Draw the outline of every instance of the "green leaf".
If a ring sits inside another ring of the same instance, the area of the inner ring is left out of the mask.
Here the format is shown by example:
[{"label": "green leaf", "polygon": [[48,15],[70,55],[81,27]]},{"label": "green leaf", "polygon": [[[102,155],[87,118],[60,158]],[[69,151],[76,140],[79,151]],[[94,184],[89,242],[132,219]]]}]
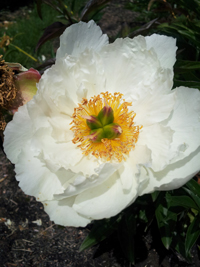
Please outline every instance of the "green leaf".
[{"label": "green leaf", "polygon": [[200,213],[200,187],[198,183],[193,179],[189,181],[183,188],[183,190],[187,192],[192,198],[197,205],[198,207],[197,211],[198,210]]},{"label": "green leaf", "polygon": [[188,71],[183,74],[185,75],[182,75],[182,76],[185,81],[200,82],[200,78],[198,73],[195,73],[195,71]]},{"label": "green leaf", "polygon": [[135,243],[136,225],[136,221],[135,214],[127,213],[126,211],[125,215],[122,220],[118,229],[118,236],[121,246],[121,247],[126,258],[133,264],[135,263]]},{"label": "green leaf", "polygon": [[187,70],[185,71],[192,70],[197,70],[195,69],[199,70],[200,68],[200,61],[196,61],[182,60],[177,60],[177,61],[174,67],[176,69]]},{"label": "green leaf", "polygon": [[71,9],[74,14],[75,8],[75,6],[76,0],[72,0],[71,3]]},{"label": "green leaf", "polygon": [[174,241],[175,241],[174,247],[176,250],[180,255],[179,258],[180,256],[185,258],[186,259],[190,262],[191,260],[191,258],[186,256],[185,249],[185,237],[184,237],[179,234],[178,234],[175,239]]},{"label": "green leaf", "polygon": [[190,209],[192,208],[196,210],[199,210],[198,205],[197,207],[196,203],[192,200],[193,199],[187,196],[172,196],[169,194],[167,194],[166,197],[168,205],[168,208],[176,206],[181,206],[188,209],[188,208]]},{"label": "green leaf", "polygon": [[182,5],[189,10],[190,10],[198,14],[199,13],[200,15],[200,5],[198,0],[181,0]]},{"label": "green leaf", "polygon": [[91,231],[81,245],[79,250],[82,251],[102,241],[110,235],[116,230],[117,230],[120,220],[121,222],[122,214],[118,215],[109,219],[107,219],[96,221],[95,220],[94,225]]},{"label": "green leaf", "polygon": [[151,194],[153,202],[155,202],[158,197],[160,193],[160,191],[156,191]]},{"label": "green leaf", "polygon": [[169,210],[166,206],[167,205],[166,201],[164,197],[164,193],[163,193],[161,194],[160,194],[156,202],[156,209],[155,213],[158,226],[161,236],[162,243],[163,243],[167,250],[169,248],[172,241],[173,234],[176,224],[177,219],[177,215],[176,213]]},{"label": "green leaf", "polygon": [[42,21],[43,17],[42,19],[42,13],[41,8],[42,0],[36,0],[37,10],[39,16]]},{"label": "green leaf", "polygon": [[200,216],[196,217],[195,217],[193,221],[190,225],[188,229],[186,234],[185,247],[186,255],[189,256],[189,254],[190,250],[197,240],[200,235]]},{"label": "green leaf", "polygon": [[162,207],[160,207],[160,208],[156,210],[156,217],[158,225],[160,231],[161,237],[162,242],[166,249],[169,249],[170,245],[172,241],[173,233],[176,223],[177,219],[177,215],[175,213],[168,211],[168,213],[165,217],[164,214],[167,210]]},{"label": "green leaf", "polygon": [[189,189],[200,198],[200,185],[193,179],[192,179],[184,186],[187,187]]},{"label": "green leaf", "polygon": [[163,23],[158,26],[158,28],[170,34],[174,35],[175,32],[179,34],[183,37],[191,41],[192,44],[196,46],[200,47],[200,41],[198,37],[197,39],[199,33],[191,29],[184,25],[182,21],[174,23],[173,24]]},{"label": "green leaf", "polygon": [[196,88],[200,90],[200,82],[194,81],[187,81],[179,80],[175,79],[174,82],[174,87],[185,86],[185,87]]},{"label": "green leaf", "polygon": [[144,223],[148,223],[148,218],[147,217],[146,210],[139,210],[139,216],[140,220],[146,222]]},{"label": "green leaf", "polygon": [[[65,14],[65,18],[70,21],[69,22],[70,25],[74,23],[72,18],[69,12],[68,11],[67,7],[64,2],[65,1],[59,0],[57,0],[56,7],[57,10],[60,9],[61,10],[61,14],[62,12],[64,16]],[[58,5],[59,7],[58,9]]]},{"label": "green leaf", "polygon": [[186,188],[183,188],[193,199],[197,205],[199,207],[195,210],[198,210],[200,213],[200,200],[199,196],[195,195],[192,191]]}]

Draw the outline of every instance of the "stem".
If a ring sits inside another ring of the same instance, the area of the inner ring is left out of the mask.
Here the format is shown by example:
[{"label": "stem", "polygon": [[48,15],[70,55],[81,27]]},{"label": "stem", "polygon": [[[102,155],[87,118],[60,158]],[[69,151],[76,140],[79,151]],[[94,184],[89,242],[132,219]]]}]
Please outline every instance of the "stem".
[{"label": "stem", "polygon": [[33,60],[37,62],[38,60],[23,50],[17,46],[10,43],[9,45],[13,46],[14,47],[19,50],[19,51],[23,53],[29,57]]}]

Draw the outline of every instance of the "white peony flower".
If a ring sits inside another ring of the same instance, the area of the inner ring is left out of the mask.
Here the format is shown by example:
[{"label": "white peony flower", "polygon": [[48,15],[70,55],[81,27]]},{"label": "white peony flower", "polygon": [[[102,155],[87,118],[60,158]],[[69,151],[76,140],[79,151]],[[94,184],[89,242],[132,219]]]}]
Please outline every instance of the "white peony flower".
[{"label": "white peony flower", "polygon": [[173,80],[173,66],[175,62],[176,44],[173,38],[155,34],[148,37],[139,36],[133,39],[117,39],[113,44],[108,44],[108,38],[93,21],[86,23],[81,22],[66,29],[61,38],[61,44],[57,52],[56,63],[44,73],[38,84],[38,92],[30,102],[20,108],[6,128],[5,135],[4,149],[8,157],[15,165],[16,178],[23,191],[27,194],[35,196],[37,200],[42,202],[46,211],[55,223],[66,226],[85,226],[93,220],[108,218],[117,214],[132,203],[138,196],[158,190],[168,190],[180,187],[195,175],[200,169],[200,92],[196,89],[181,87],[172,90]]}]

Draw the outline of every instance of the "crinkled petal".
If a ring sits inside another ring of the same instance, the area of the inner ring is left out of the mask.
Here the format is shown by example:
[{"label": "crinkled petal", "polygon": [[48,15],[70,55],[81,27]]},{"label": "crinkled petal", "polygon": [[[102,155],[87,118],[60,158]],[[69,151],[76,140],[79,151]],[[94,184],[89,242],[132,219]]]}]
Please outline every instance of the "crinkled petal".
[{"label": "crinkled petal", "polygon": [[118,39],[113,43],[108,46],[103,47],[101,51],[102,61],[104,67],[106,80],[106,86],[105,90],[112,93],[117,92],[122,92],[128,101],[130,94],[132,97],[133,105],[139,100],[145,97],[147,93],[150,94],[156,94],[162,92],[170,92],[173,82],[173,74],[172,70],[162,68],[161,63],[154,52],[155,51],[148,50],[146,46],[146,41],[144,37],[140,36],[133,39],[125,38],[127,39]]},{"label": "crinkled petal", "polygon": [[114,173],[110,178],[103,183],[97,187],[92,188],[87,190],[80,194],[76,197],[75,202],[73,206],[74,210],[79,213],[83,216],[87,216],[88,218],[97,219],[108,218],[113,216],[119,213],[123,209],[124,209],[129,202],[137,197],[137,184],[134,180],[134,185],[129,192],[125,193],[122,188],[118,173]]},{"label": "crinkled petal", "polygon": [[200,142],[200,91],[196,89],[189,88],[183,87],[179,87],[174,90],[177,96],[176,99],[176,103],[172,114],[169,119],[164,124],[169,127],[174,131],[173,140],[170,150],[171,159],[171,163],[181,159],[187,156],[198,148],[200,145],[199,140]]},{"label": "crinkled petal", "polygon": [[30,118],[27,110],[27,106],[25,105],[26,106],[21,106],[15,114],[13,120],[7,124],[7,126],[4,132],[4,150],[7,156],[14,164],[18,161],[18,157],[22,150],[24,146],[30,139],[32,135],[33,130],[33,126],[30,120]]},{"label": "crinkled petal", "polygon": [[106,80],[104,67],[102,62],[102,58],[100,54],[95,52],[96,51],[91,51],[87,50],[80,56],[78,61],[74,68],[74,70],[78,70],[79,71],[74,71],[77,89],[76,91],[77,95],[77,99],[79,103],[81,102],[83,97],[87,98],[88,99],[106,90],[105,89]]},{"label": "crinkled petal", "polygon": [[147,170],[149,178],[148,183],[143,185],[140,189],[139,195],[144,195],[142,194],[150,193],[156,191],[172,190],[180,187],[189,181],[195,174],[199,172],[200,168],[200,146],[199,148],[188,156],[181,160],[172,164],[168,165],[166,168],[159,172],[153,172],[151,169]]},{"label": "crinkled petal", "polygon": [[134,150],[130,151],[129,155],[126,160],[125,162],[124,160],[122,167],[118,169],[119,174],[122,185],[123,190],[130,190],[132,186],[134,186],[134,178],[135,176],[139,184],[143,182],[143,178],[141,174],[141,166],[150,167],[151,165],[151,151],[147,148],[146,144],[143,145],[137,144]]},{"label": "crinkled petal", "polygon": [[33,100],[27,103],[27,110],[29,115],[29,119],[31,123],[33,126],[33,132],[36,131],[41,128],[46,127],[44,128],[49,128],[50,126],[50,122],[49,124],[47,113],[51,114],[50,113],[50,110],[49,107],[46,114],[43,109],[43,106],[39,105],[39,103],[36,103],[36,99],[35,96]]},{"label": "crinkled petal", "polygon": [[85,97],[89,98],[104,91],[108,91],[112,93],[122,91],[128,101],[131,93],[132,97],[134,104],[139,100],[143,99],[147,93],[152,95],[164,92],[170,92],[172,85],[173,74],[171,70],[164,70],[161,65],[155,53],[148,50],[147,51],[145,38],[141,36],[133,39],[125,38],[127,39],[118,39],[111,45],[102,47],[101,52],[91,51],[87,49],[77,59],[71,58],[69,55],[62,63],[59,63],[60,72],[70,73],[70,77],[72,76],[76,82],[73,90],[67,87],[65,89],[73,94],[77,92],[79,96],[78,98],[74,97],[73,98],[80,102],[81,98]]},{"label": "crinkled petal", "polygon": [[[134,120],[136,124],[139,124],[144,126],[142,127],[147,127],[156,123],[157,123],[161,122],[169,117],[175,105],[176,95],[173,91],[168,94],[163,94],[159,92],[156,95],[151,93],[152,92],[147,92],[144,97],[140,97],[136,102],[133,99],[132,104],[132,108],[136,114],[135,120]],[[131,95],[130,99],[134,98],[136,96],[132,95]]]},{"label": "crinkled petal", "polygon": [[19,185],[25,193],[31,195],[35,196],[38,201],[49,200],[53,199],[53,194],[58,193],[63,193],[64,189],[56,175],[50,170],[49,170],[41,160],[35,156],[35,153],[26,146],[21,153],[15,166],[16,178],[19,182]]},{"label": "crinkled petal", "polygon": [[71,124],[72,118],[66,114],[58,113],[56,114],[50,118],[49,117],[49,122],[52,128],[52,132],[51,134],[53,138],[59,142],[67,142],[72,140],[73,138],[73,133],[70,129],[71,127],[70,122]]},{"label": "crinkled petal", "polygon": [[57,224],[65,226],[84,227],[91,222],[91,220],[82,216],[75,211],[72,207],[75,197],[69,197],[71,198],[66,198],[62,200],[58,201],[54,200],[55,201],[46,201],[42,204],[44,204],[44,209],[48,214],[51,220],[52,220]]},{"label": "crinkled petal", "polygon": [[32,139],[32,142],[31,147],[35,147],[38,151],[43,153],[43,159],[45,160],[49,160],[55,164],[56,164],[61,167],[65,167],[67,169],[71,167],[69,166],[74,166],[82,159],[83,155],[81,150],[74,144],[71,141],[67,142],[57,142],[51,135],[52,130],[49,128],[40,128],[34,135]]},{"label": "crinkled petal", "polygon": [[116,172],[116,171],[120,166],[120,164],[114,164],[106,163],[101,165],[96,169],[92,171],[94,172],[95,170],[95,173],[90,176],[87,177],[82,174],[84,173],[78,173],[74,175],[74,179],[67,184],[66,189],[63,194],[56,195],[53,197],[57,200],[59,200],[68,197],[80,194],[81,193],[85,190],[90,188],[95,187],[100,184],[101,184],[108,179],[112,174]]},{"label": "crinkled petal", "polygon": [[76,84],[75,79],[72,73],[68,70],[63,68],[63,64],[57,64],[57,65],[52,67],[52,68],[47,70],[42,76],[39,82],[38,87],[38,92],[36,96],[35,95],[35,100],[39,106],[43,109],[45,115],[50,117],[55,110],[67,115],[72,116],[74,108],[77,105],[73,102],[76,101]]},{"label": "crinkled petal", "polygon": [[95,24],[94,21],[91,21],[87,23],[83,22],[80,22],[71,26],[67,28],[65,32],[61,35],[60,40],[60,47],[57,51],[56,59],[60,59],[65,58],[67,54],[70,55],[75,56],[79,56],[85,49],[89,49],[93,50],[98,51],[105,45],[108,44],[108,38],[106,34],[102,34],[100,27]]},{"label": "crinkled petal", "polygon": [[152,164],[151,166],[154,171],[160,171],[170,163],[170,147],[172,140],[173,136],[173,132],[170,127],[165,127],[159,124],[153,124],[153,125],[146,127],[144,127],[141,131],[138,142],[136,146],[141,145],[145,145],[149,148],[151,152]]},{"label": "crinkled petal", "polygon": [[[127,164],[122,165],[119,169],[104,182],[97,186],[86,190],[78,195],[75,200],[73,207],[78,213],[89,218],[96,219],[108,218],[117,214],[122,210],[127,207],[130,203],[134,201],[137,196],[137,191],[139,184],[139,179],[143,184],[143,177],[140,177],[140,164],[148,166],[149,162],[150,154],[149,150],[145,147],[139,146],[137,151],[138,153],[133,152],[128,160]],[[144,152],[148,152],[145,155]],[[138,151],[141,150],[141,153]]]},{"label": "crinkled petal", "polygon": [[[170,116],[163,124],[164,125],[171,128],[173,134],[170,146],[161,151],[157,151],[157,156],[162,160],[164,150],[166,153],[166,158],[168,158],[169,162],[167,166],[163,166],[163,170],[159,171],[153,168],[148,171],[149,181],[141,190],[140,194],[149,193],[158,190],[169,190],[181,187],[184,184],[196,174],[200,169],[200,145],[199,141],[200,123],[200,92],[196,89],[181,87],[174,90],[176,94],[176,100],[174,109]],[[159,136],[165,137],[166,132]],[[151,149],[156,153],[155,147]],[[139,143],[143,140],[142,139],[139,139]]]},{"label": "crinkled petal", "polygon": [[[88,99],[101,92],[104,91],[106,81],[105,80],[104,68],[100,54],[94,51],[88,49],[81,54],[78,59],[72,59],[69,55],[62,63],[62,69],[59,65],[60,70],[63,74],[67,73],[74,82],[73,85],[73,89],[69,86],[65,86],[66,94],[70,96],[76,104],[80,103],[84,97]],[[73,61],[73,66],[69,67],[69,62]]]},{"label": "crinkled petal", "polygon": [[158,57],[162,67],[172,69],[174,64],[176,60],[176,49],[177,51],[176,43],[176,39],[167,36],[155,34],[153,34],[153,35],[145,37],[147,44],[147,48],[149,49],[153,48]]}]

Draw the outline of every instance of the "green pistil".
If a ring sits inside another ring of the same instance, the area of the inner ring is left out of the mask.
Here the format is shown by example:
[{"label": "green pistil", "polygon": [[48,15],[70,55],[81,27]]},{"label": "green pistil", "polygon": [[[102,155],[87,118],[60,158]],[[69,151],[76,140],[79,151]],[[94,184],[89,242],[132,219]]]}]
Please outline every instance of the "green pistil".
[{"label": "green pistil", "polygon": [[89,116],[84,116],[82,117],[86,119],[87,126],[91,129],[90,134],[88,137],[91,141],[96,142],[101,142],[102,139],[106,138],[111,140],[117,138],[121,135],[122,131],[122,129],[120,125],[116,123],[113,123],[114,119],[114,113],[111,107],[106,103],[105,104],[105,105],[101,110],[98,115],[98,116],[93,115]]},{"label": "green pistil", "polygon": [[91,130],[101,128],[102,126],[102,125],[98,118],[96,117],[98,116],[92,115],[91,117],[90,115],[88,119],[86,119],[87,124]]},{"label": "green pistil", "polygon": [[105,126],[109,124],[113,123],[114,119],[114,113],[111,107],[109,106],[104,106],[99,113],[98,116],[97,116],[102,125]]}]

